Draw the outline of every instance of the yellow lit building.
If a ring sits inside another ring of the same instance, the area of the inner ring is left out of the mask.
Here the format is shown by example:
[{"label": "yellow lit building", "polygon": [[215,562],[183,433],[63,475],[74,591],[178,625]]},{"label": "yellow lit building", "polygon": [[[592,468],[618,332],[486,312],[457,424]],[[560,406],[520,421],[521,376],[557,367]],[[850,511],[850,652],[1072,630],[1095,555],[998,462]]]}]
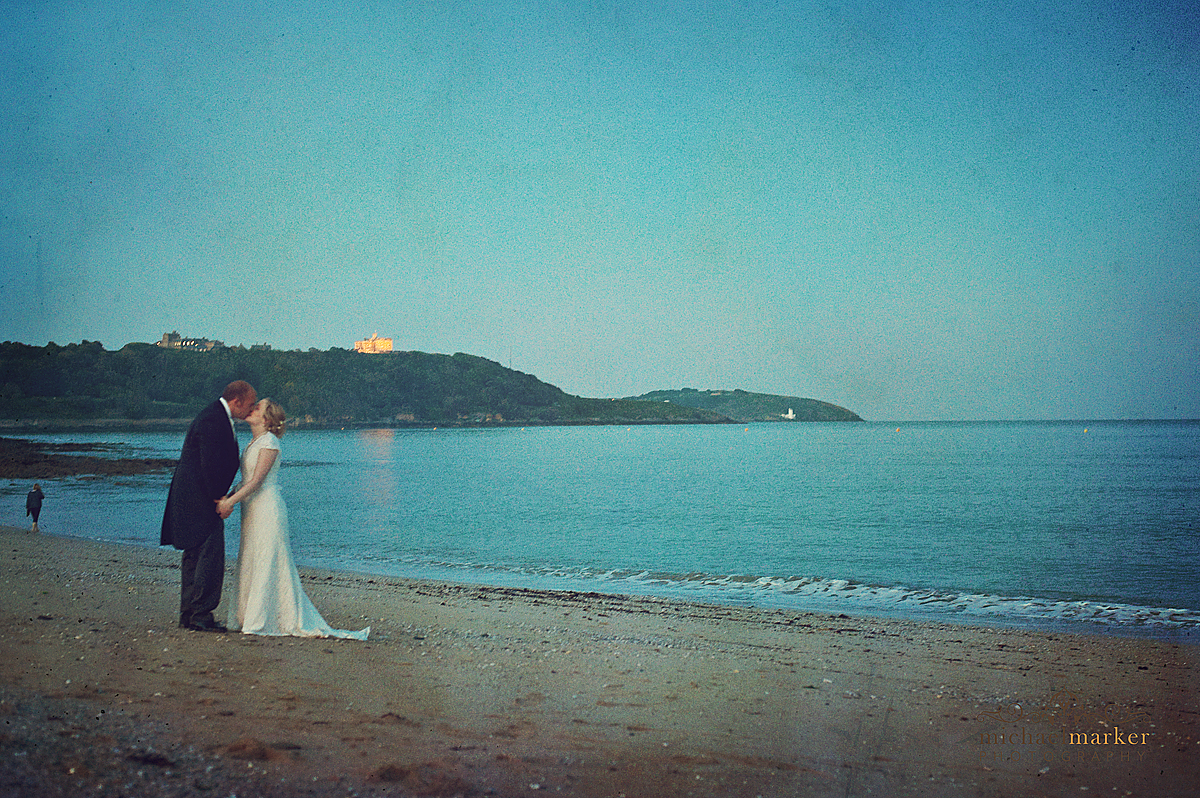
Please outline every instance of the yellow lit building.
[{"label": "yellow lit building", "polygon": [[373,333],[371,337],[367,339],[356,341],[354,345],[355,351],[365,353],[380,353],[391,352],[393,349],[393,339],[389,338],[379,338],[377,333]]}]

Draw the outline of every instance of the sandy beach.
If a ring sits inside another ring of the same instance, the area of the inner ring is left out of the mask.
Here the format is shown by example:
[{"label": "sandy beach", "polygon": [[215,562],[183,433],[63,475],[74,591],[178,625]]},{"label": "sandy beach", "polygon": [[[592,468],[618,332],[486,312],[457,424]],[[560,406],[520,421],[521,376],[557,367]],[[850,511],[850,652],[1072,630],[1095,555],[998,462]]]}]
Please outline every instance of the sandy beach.
[{"label": "sandy beach", "polygon": [[445,584],[304,569],[305,588],[334,627],[373,629],[369,642],[185,632],[177,627],[178,553],[41,535],[0,527],[0,702],[0,795],[301,795],[836,796],[1183,795],[1193,790],[1200,697],[1196,643],[1074,635],[687,604],[644,598]]}]

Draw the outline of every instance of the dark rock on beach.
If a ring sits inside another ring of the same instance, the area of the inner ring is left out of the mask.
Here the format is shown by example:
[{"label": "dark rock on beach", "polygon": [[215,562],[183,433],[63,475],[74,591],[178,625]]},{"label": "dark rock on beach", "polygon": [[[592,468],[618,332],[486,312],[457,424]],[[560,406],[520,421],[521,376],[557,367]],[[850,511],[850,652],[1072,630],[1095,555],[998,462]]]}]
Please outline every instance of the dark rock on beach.
[{"label": "dark rock on beach", "polygon": [[0,438],[0,478],[13,479],[45,479],[83,475],[124,476],[168,471],[174,468],[176,461],[172,459],[106,457],[77,453],[84,452],[111,451],[111,447],[95,444],[38,442],[22,439]]}]

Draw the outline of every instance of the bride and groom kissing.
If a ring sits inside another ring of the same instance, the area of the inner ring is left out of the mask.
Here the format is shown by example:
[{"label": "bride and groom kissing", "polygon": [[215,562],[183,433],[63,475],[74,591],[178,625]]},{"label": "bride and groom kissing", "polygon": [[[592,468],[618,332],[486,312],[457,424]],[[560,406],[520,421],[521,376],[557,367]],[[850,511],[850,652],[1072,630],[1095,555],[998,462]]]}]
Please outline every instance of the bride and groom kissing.
[{"label": "bride and groom kissing", "polygon": [[[231,381],[220,398],[203,409],[190,424],[171,483],[161,529],[161,545],[170,545],[182,551],[180,627],[198,631],[227,632],[231,628],[247,634],[366,639],[371,627],[356,632],[330,628],[302,588],[290,548],[287,510],[278,483],[285,415],[281,407],[270,399],[259,400],[256,391],[247,381]],[[213,614],[221,600],[225,567],[224,521],[239,502],[242,506],[240,547],[237,561],[236,586],[228,606],[228,627],[218,622]],[[247,421],[254,437],[239,459],[234,419]],[[240,465],[243,476],[239,487],[229,491]]]}]

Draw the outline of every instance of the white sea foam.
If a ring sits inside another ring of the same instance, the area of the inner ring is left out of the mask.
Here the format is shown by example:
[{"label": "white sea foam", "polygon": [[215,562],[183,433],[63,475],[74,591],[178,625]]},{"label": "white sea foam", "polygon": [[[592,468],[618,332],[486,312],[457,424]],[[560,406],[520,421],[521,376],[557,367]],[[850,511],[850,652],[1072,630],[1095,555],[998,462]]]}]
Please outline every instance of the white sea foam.
[{"label": "white sea foam", "polygon": [[503,568],[477,563],[423,562],[413,571],[413,561],[403,568],[386,570],[466,582],[618,594],[649,595],[682,600],[855,615],[900,617],[908,619],[1038,627],[1072,628],[1090,624],[1113,630],[1200,630],[1200,611],[1088,600],[946,592],[895,585],[868,585],[841,578],[777,577],[695,572],[679,574],[613,569],[604,571],[566,568]]}]

